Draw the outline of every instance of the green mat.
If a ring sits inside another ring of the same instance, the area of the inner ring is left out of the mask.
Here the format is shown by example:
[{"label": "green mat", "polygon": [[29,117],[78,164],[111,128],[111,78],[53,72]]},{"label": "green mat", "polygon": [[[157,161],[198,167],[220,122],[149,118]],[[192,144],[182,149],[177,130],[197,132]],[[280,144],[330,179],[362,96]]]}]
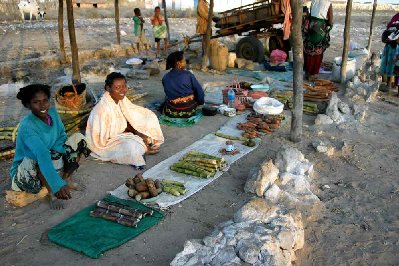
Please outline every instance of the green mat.
[{"label": "green mat", "polygon": [[187,118],[172,118],[165,115],[161,115],[159,118],[159,120],[160,124],[169,125],[167,126],[183,127],[187,127],[195,125],[202,117],[203,115],[201,110],[197,110],[194,116]]},{"label": "green mat", "polygon": [[[49,240],[57,244],[84,254],[92,258],[99,258],[103,252],[121,245],[125,243],[158,223],[164,216],[163,212],[155,210],[153,216],[146,216],[140,221],[137,228],[128,227],[100,218],[96,218],[89,215],[90,211],[94,209],[96,205],[93,205],[80,211],[68,219],[54,227],[48,233]],[[103,201],[118,203],[134,208],[147,210],[152,208],[150,208],[136,201],[119,199],[111,195],[107,195]]]}]

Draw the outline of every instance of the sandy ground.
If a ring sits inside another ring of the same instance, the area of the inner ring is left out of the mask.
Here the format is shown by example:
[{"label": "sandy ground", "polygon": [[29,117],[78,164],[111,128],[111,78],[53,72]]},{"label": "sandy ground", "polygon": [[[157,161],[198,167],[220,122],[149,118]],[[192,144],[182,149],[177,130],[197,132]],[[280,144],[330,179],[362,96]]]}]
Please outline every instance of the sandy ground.
[{"label": "sandy ground", "polygon": [[[399,246],[398,202],[399,192],[398,176],[399,164],[397,133],[399,129],[398,106],[380,100],[369,105],[369,116],[363,124],[334,127],[316,130],[312,127],[315,116],[304,116],[304,137],[301,143],[295,144],[314,165],[316,174],[313,180],[313,189],[322,201],[324,208],[306,216],[305,248],[298,253],[298,265],[397,265]],[[230,218],[251,197],[243,192],[243,187],[251,169],[259,165],[263,160],[274,157],[280,146],[288,141],[290,122],[273,135],[265,137],[258,149],[238,161],[220,178],[200,192],[178,205],[171,208],[161,223],[120,247],[105,253],[99,260],[93,260],[69,250],[56,246],[46,239],[47,230],[83,208],[104,197],[107,191],[114,189],[135,173],[132,167],[97,162],[91,159],[84,160],[81,167],[75,175],[87,187],[86,191],[73,193],[73,199],[69,201],[67,209],[60,211],[49,210],[48,205],[44,200],[22,209],[11,207],[1,197],[0,214],[0,264],[5,265],[88,265],[119,265],[123,263],[138,265],[167,265],[182,248],[185,240],[193,238],[202,238],[210,233],[215,225]],[[29,46],[34,47],[25,51],[43,54],[52,49],[56,49],[57,35],[53,31],[44,43],[40,39],[38,33],[49,33],[55,29],[18,30],[18,24],[0,37],[0,61],[21,60],[26,56],[21,51]],[[196,126],[184,129],[162,126],[166,141],[159,154],[148,157],[148,168],[165,159],[209,133],[218,129],[229,118],[218,115],[214,117],[205,117]],[[103,29],[112,27],[112,22],[105,21],[106,27],[95,20],[91,24],[95,31],[78,28],[78,36],[87,36],[86,41],[79,43],[86,49],[95,48],[113,42],[114,36]],[[2,124],[14,125],[25,112],[13,98],[12,92],[0,95]],[[138,93],[149,92],[148,96],[138,103],[142,105],[153,99],[162,100],[161,75],[142,82],[128,80]],[[331,157],[316,153],[310,144],[315,138],[327,139],[336,145],[338,150],[335,156]],[[51,83],[53,78],[61,75],[63,69],[32,69],[34,81]],[[0,161],[0,184],[1,192],[10,187],[8,172],[11,161]],[[359,28],[354,39],[364,43],[368,24],[362,13],[354,18],[353,25],[367,24]],[[332,46],[326,54],[326,59],[341,55],[338,47],[342,42],[338,24],[336,37],[332,38]],[[231,76],[196,73],[200,82],[230,80]],[[391,15],[378,17],[376,24],[380,30]],[[102,89],[102,83],[92,83],[93,89],[99,93]],[[321,185],[329,185],[331,189],[321,190]],[[342,23],[342,16],[336,15],[336,19]],[[94,36],[104,31],[101,39]],[[342,152],[343,140],[348,144]],[[381,49],[381,45],[375,42],[375,48]],[[0,81],[8,81],[4,76]],[[392,100],[397,99],[382,95]]]}]

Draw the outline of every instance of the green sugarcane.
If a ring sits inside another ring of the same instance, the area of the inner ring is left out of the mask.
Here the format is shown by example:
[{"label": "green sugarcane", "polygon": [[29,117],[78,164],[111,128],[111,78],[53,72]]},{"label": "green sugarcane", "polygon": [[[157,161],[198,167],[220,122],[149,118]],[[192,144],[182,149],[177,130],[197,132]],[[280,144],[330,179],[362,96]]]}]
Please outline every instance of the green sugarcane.
[{"label": "green sugarcane", "polygon": [[223,161],[224,159],[220,157],[210,155],[205,153],[195,151],[191,151],[187,153],[187,155],[192,156],[204,158],[209,159],[215,159],[213,160]]},{"label": "green sugarcane", "polygon": [[165,180],[165,179],[161,181],[162,185],[171,185],[181,187],[185,188],[183,187],[185,187],[183,183],[177,181],[169,180]]},{"label": "green sugarcane", "polygon": [[12,140],[12,136],[8,136],[0,135],[0,140]]},{"label": "green sugarcane", "polygon": [[238,137],[225,134],[218,132],[216,132],[213,134],[219,137],[231,140],[235,140],[246,141],[247,139],[243,137]]},{"label": "green sugarcane", "polygon": [[189,170],[192,171],[205,175],[211,175],[212,173],[205,170],[199,167],[189,163],[178,162],[174,164],[172,164],[176,167]]},{"label": "green sugarcane", "polygon": [[185,169],[180,168],[172,165],[170,168],[172,170],[176,172],[185,174],[195,176],[202,178],[207,178],[211,177],[197,172]]},{"label": "green sugarcane", "polygon": [[180,196],[180,193],[176,188],[172,187],[164,187],[163,190],[165,192],[172,195],[176,196]]},{"label": "green sugarcane", "polygon": [[[211,173],[216,173],[218,170],[220,168],[214,165],[212,166],[204,164],[199,164],[198,162],[194,164],[196,165],[196,166],[202,169]],[[191,162],[183,161],[186,163],[190,163]],[[216,167],[213,167],[214,166]]]},{"label": "green sugarcane", "polygon": [[12,131],[16,128],[14,127],[1,127],[0,130],[0,132],[8,131]]}]

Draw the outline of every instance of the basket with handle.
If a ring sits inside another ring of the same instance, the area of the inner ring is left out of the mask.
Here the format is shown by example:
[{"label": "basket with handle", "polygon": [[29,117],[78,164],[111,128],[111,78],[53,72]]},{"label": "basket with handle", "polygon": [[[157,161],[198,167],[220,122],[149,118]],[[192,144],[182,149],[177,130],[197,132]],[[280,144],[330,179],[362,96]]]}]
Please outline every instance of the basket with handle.
[{"label": "basket with handle", "polygon": [[55,95],[55,101],[57,109],[62,110],[78,110],[82,108],[86,103],[86,84],[84,83],[79,83],[81,84],[76,84],[63,86],[59,89],[57,91]]}]

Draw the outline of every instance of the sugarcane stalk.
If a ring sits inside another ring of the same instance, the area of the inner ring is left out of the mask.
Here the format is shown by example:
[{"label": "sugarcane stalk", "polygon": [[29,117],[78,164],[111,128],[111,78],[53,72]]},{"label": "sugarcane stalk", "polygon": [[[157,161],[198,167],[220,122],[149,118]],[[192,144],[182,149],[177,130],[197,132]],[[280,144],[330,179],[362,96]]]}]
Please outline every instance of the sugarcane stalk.
[{"label": "sugarcane stalk", "polygon": [[196,165],[196,166],[201,168],[207,171],[211,172],[215,172],[220,168],[216,165],[207,164],[198,162],[193,162],[182,160],[184,161],[180,161],[182,162]]},{"label": "sugarcane stalk", "polygon": [[98,209],[95,210],[90,212],[90,216],[95,217],[101,218],[118,223],[119,224],[130,227],[137,227],[139,220],[140,219],[134,220],[127,219],[123,217],[117,217],[108,213],[105,212]]},{"label": "sugarcane stalk", "polygon": [[62,114],[77,115],[89,113],[92,109],[91,107],[90,109],[78,110],[63,110],[57,109],[57,113]]},{"label": "sugarcane stalk", "polygon": [[12,140],[12,136],[2,135],[0,135],[0,140]]},{"label": "sugarcane stalk", "polygon": [[147,93],[143,93],[141,94],[129,95],[125,96],[131,101],[132,101],[132,102],[142,98],[146,96],[147,95],[149,94]]},{"label": "sugarcane stalk", "polygon": [[130,216],[137,217],[139,214],[141,218],[147,215],[153,215],[153,210],[143,210],[131,208],[126,206],[116,205],[106,202],[102,201],[98,201],[96,205],[97,205],[97,207],[103,208],[111,211],[120,213],[127,216]]},{"label": "sugarcane stalk", "polygon": [[189,156],[185,156],[184,158],[183,156],[183,160],[193,162],[201,162],[209,164],[218,165],[219,165],[217,160],[204,158],[195,157]]},{"label": "sugarcane stalk", "polygon": [[0,127],[0,132],[8,131],[12,131],[16,128],[14,127],[2,127],[1,129]]},{"label": "sugarcane stalk", "polygon": [[178,187],[169,186],[165,186],[167,187],[163,187],[163,191],[174,196],[179,196],[185,193],[180,193],[177,188]]},{"label": "sugarcane stalk", "polygon": [[204,175],[208,176],[212,175],[212,173],[205,170],[204,169],[194,165],[195,164],[186,163],[182,162],[178,162],[174,164],[173,165],[173,166],[184,169],[190,170],[198,173]]},{"label": "sugarcane stalk", "polygon": [[211,176],[204,175],[197,172],[185,169],[180,168],[173,165],[169,168],[172,170],[176,172],[185,174],[199,177],[204,178],[208,178]]},{"label": "sugarcane stalk", "polygon": [[238,137],[225,134],[218,132],[216,132],[213,134],[219,137],[231,140],[235,140],[246,141],[247,139],[243,137]]},{"label": "sugarcane stalk", "polygon": [[162,185],[170,185],[182,187],[184,188],[185,187],[183,183],[177,181],[169,180],[165,180],[165,179],[161,181]]},{"label": "sugarcane stalk", "polygon": [[215,156],[200,152],[195,151],[191,151],[186,155],[192,156],[205,158],[207,159],[211,159],[219,161],[224,161],[224,159],[220,157]]}]

